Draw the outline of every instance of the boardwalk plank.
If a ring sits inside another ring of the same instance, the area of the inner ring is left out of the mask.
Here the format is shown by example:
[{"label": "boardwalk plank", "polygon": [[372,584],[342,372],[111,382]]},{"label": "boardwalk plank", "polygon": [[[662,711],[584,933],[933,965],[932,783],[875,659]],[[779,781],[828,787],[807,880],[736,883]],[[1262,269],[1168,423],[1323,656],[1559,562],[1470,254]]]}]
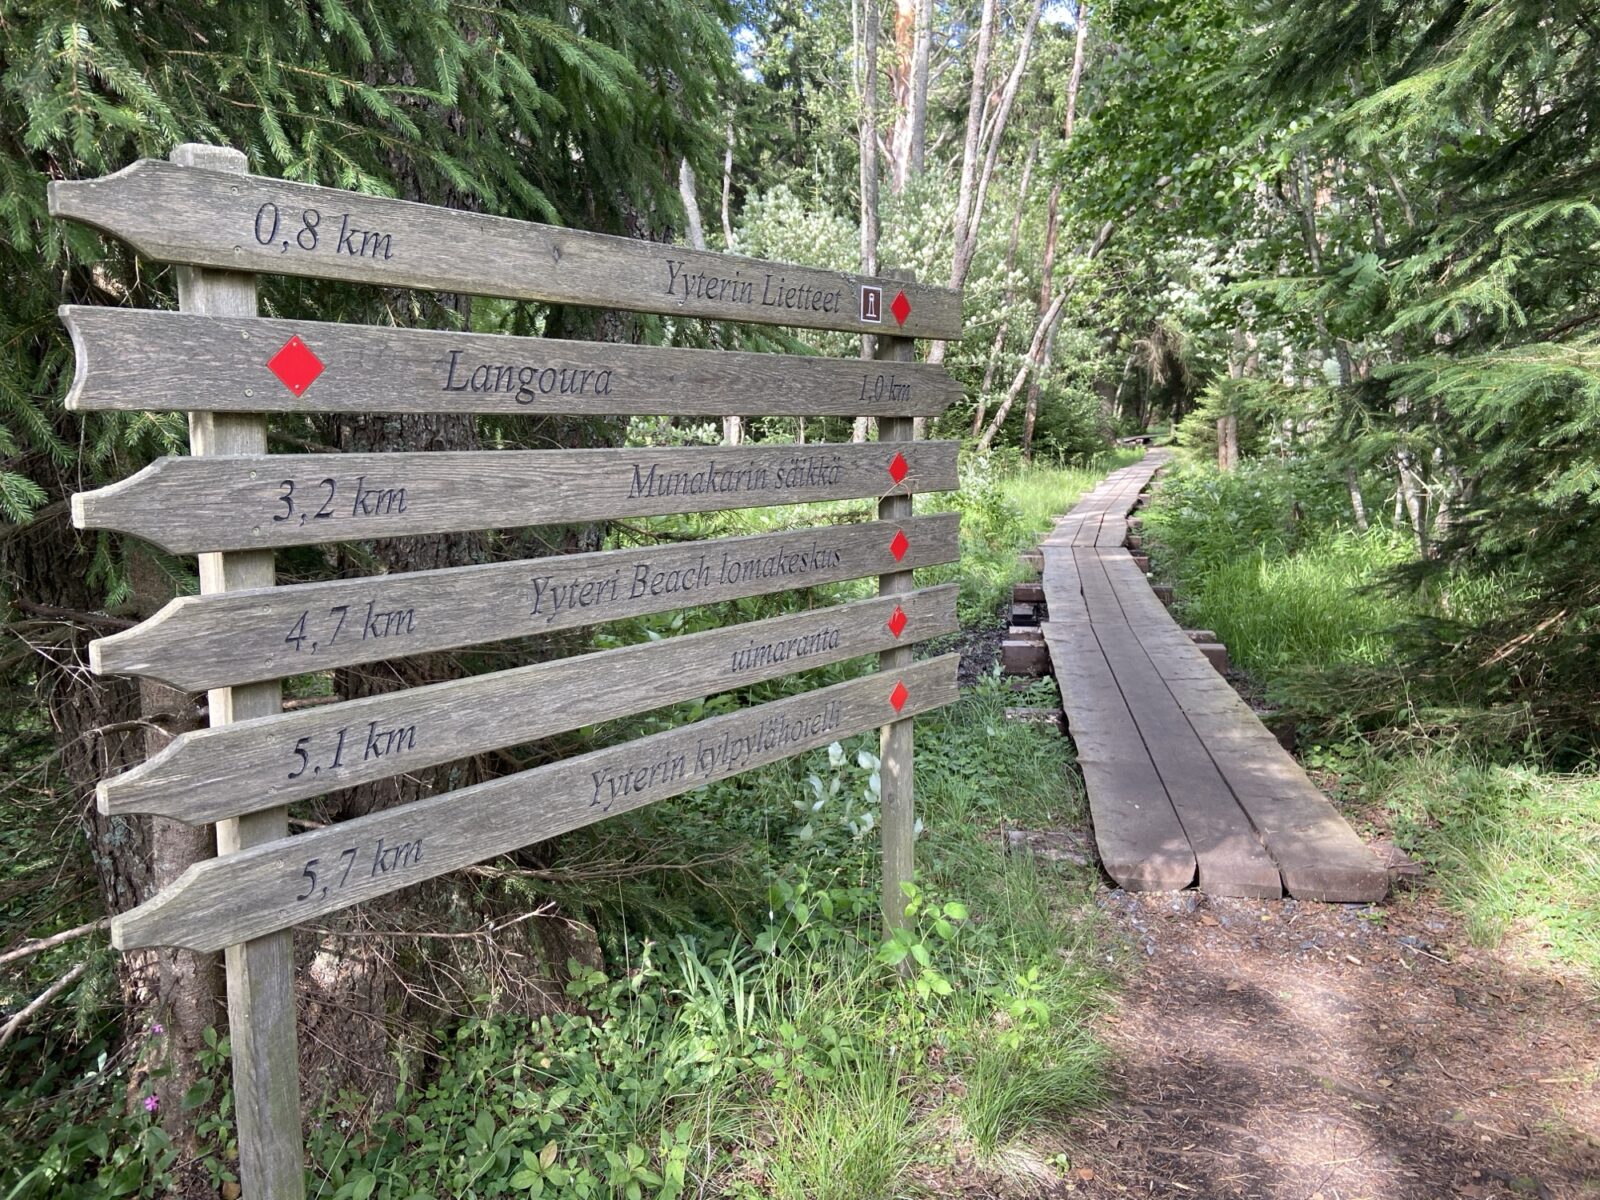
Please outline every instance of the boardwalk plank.
[{"label": "boardwalk plank", "polygon": [[1188,840],[1103,657],[1085,648],[1081,638],[1053,619],[1041,625],[1062,685],[1063,701],[1087,786],[1096,841],[1106,873],[1127,890],[1177,890],[1190,886],[1196,875],[1196,861]]},{"label": "boardwalk plank", "polygon": [[1092,550],[1077,553],[1090,610],[1103,651],[1194,851],[1198,865],[1199,888],[1211,895],[1273,897],[1281,896],[1281,877],[1206,749],[1120,613],[1115,594]]}]

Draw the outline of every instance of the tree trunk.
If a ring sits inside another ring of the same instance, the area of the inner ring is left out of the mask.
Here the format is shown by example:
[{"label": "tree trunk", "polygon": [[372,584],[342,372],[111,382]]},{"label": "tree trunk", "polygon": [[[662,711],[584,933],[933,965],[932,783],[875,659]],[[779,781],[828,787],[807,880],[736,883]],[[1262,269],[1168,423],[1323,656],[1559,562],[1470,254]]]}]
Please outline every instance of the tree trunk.
[{"label": "tree trunk", "polygon": [[732,251],[734,244],[734,238],[731,222],[731,183],[735,141],[734,123],[731,114],[727,126],[721,192],[721,206],[720,210],[721,222],[724,235],[724,250]]},{"label": "tree trunk", "polygon": [[[862,273],[873,277],[878,273],[879,205],[879,179],[877,113],[878,91],[878,35],[879,17],[878,0],[862,0],[862,38],[864,65],[862,72],[862,114],[859,137],[859,160],[861,204],[860,225]],[[864,443],[869,435],[870,419],[866,416],[858,416],[853,423],[852,442]],[[869,335],[863,335],[861,357],[868,360],[874,358],[876,339]]]},{"label": "tree trunk", "polygon": [[985,452],[989,449],[1019,395],[1041,360],[1041,348],[1051,326],[1064,303],[1066,295],[1063,291],[1055,300],[1036,328],[1028,351],[1002,403],[996,412],[993,420],[978,440],[978,449]]},{"label": "tree trunk", "polygon": [[988,393],[992,386],[1008,329],[1010,308],[1015,303],[1015,287],[1012,279],[1026,205],[1026,201],[1033,165],[1038,152],[1037,141],[1025,161],[1009,238],[1004,270],[1006,280],[1002,303],[1001,318],[992,344],[979,390],[971,436],[976,437],[981,431],[985,420]]},{"label": "tree trunk", "polygon": [[1236,468],[1238,461],[1238,421],[1236,415],[1228,414],[1216,422],[1218,442],[1217,465],[1221,471],[1231,471]]},{"label": "tree trunk", "polygon": [[1370,529],[1363,496],[1360,488],[1358,475],[1354,466],[1347,465],[1343,472],[1357,529],[1364,533]]},{"label": "tree trunk", "polygon": [[1053,353],[1053,346],[1064,315],[1064,307],[1058,307],[1055,318],[1052,322],[1041,352],[1040,363],[1030,382],[1028,399],[1025,411],[1024,428],[1021,448],[1024,460],[1032,462],[1033,438],[1042,390],[1042,381],[1047,376]]},{"label": "tree trunk", "polygon": [[686,157],[680,159],[679,170],[679,193],[684,206],[686,221],[686,230],[689,243],[696,250],[706,250],[706,244],[704,231],[696,196],[696,182],[693,170]]}]

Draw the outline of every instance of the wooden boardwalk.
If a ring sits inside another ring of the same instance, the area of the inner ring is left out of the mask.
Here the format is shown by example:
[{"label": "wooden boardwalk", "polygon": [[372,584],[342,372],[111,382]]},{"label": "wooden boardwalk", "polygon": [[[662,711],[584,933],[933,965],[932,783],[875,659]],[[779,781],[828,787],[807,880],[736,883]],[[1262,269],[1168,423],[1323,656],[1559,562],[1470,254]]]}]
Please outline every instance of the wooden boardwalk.
[{"label": "wooden boardwalk", "polygon": [[1139,463],[1112,473],[1057,524],[1042,545],[1044,590],[1048,617],[1042,627],[1087,786],[1097,845],[1107,873],[1128,890],[1173,890],[1195,885],[1214,895],[1346,901],[1380,900],[1387,892],[1387,871],[1171,616],[1125,545],[1128,515],[1167,455],[1156,450]]}]

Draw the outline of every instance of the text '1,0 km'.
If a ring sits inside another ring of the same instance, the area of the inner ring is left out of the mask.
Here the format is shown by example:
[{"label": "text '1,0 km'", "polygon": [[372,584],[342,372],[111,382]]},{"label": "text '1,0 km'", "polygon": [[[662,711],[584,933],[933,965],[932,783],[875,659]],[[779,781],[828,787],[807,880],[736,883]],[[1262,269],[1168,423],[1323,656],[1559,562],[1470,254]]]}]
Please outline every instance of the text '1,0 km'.
[{"label": "text '1,0 km'", "polygon": [[889,444],[408,453],[162,458],[123,482],[72,497],[73,520],[79,528],[107,528],[138,535],[174,553],[226,551],[500,527],[533,526],[607,518],[722,510],[956,488],[958,447],[952,442],[920,442],[899,447]]},{"label": "text '1,0 km'", "polygon": [[961,337],[960,295],[952,290],[756,260],[441,208],[261,177],[141,160],[115,174],[94,180],[49,183],[51,215],[82,221],[116,235],[152,259],[244,272],[261,272],[781,325],[951,340]]},{"label": "text '1,0 km'", "polygon": [[961,393],[960,384],[935,365],[687,349],[250,318],[217,318],[177,312],[64,306],[60,313],[75,342],[77,375],[66,402],[73,409],[287,412],[472,412],[490,414],[681,414],[938,416]]}]

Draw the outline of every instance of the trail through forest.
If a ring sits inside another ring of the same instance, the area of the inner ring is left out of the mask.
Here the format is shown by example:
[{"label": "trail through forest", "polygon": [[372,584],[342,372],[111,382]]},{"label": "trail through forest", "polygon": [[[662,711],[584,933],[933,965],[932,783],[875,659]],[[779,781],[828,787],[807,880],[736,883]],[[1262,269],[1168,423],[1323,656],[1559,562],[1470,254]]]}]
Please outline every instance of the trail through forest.
[{"label": "trail through forest", "polygon": [[1113,1105],[1068,1127],[1073,1166],[1067,1193],[1088,1196],[1240,1197],[1255,1200],[1416,1200],[1437,1197],[1593,1197],[1600,1192],[1600,1006],[1586,983],[1539,962],[1513,939],[1494,952],[1471,948],[1461,923],[1425,892],[1401,893],[1381,907],[1206,898],[1195,893],[1139,895],[1105,888],[1099,898],[1115,929],[1141,960],[1102,1031],[1112,1055]]}]

